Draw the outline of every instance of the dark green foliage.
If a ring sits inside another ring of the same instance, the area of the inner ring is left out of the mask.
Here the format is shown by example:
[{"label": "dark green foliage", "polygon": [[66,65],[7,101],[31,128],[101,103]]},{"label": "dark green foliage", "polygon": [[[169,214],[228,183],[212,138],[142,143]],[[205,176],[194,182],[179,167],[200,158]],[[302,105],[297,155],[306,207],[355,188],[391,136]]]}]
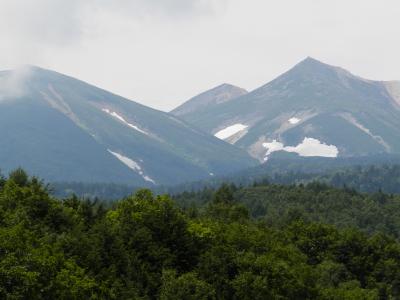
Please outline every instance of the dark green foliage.
[{"label": "dark green foliage", "polygon": [[[271,183],[288,185],[295,184],[304,184],[316,181],[320,181],[339,188],[348,187],[358,191],[371,193],[381,191],[388,193],[400,194],[400,161],[399,156],[385,156],[354,158],[341,158],[335,159],[314,157],[300,158],[271,158],[266,164],[240,172],[228,177],[214,177],[208,180],[187,183],[174,186],[159,186],[151,188],[155,193],[160,194],[164,193],[173,194],[184,193],[190,198],[192,191],[202,191],[204,198],[202,202],[209,201],[214,189],[227,182],[240,186],[264,185]],[[51,184],[52,194],[60,198],[68,197],[73,194],[92,199],[97,198],[105,200],[116,200],[127,196],[139,188],[135,186],[111,183],[58,182]]]},{"label": "dark green foliage", "polygon": [[9,174],[9,179],[13,181],[14,181],[15,184],[22,187],[27,185],[28,181],[28,176],[24,170],[20,168],[18,168]]},{"label": "dark green foliage", "polygon": [[270,183],[287,185],[296,184],[304,184],[316,181],[320,181],[339,188],[348,187],[352,188],[360,192],[378,192],[379,190],[389,193],[393,193],[400,194],[400,161],[399,156],[379,156],[377,157],[355,158],[342,158],[334,159],[314,157],[300,158],[271,158],[266,164],[237,173],[229,177],[215,178],[209,180],[183,184],[177,186],[159,190],[173,194],[177,194],[186,191],[200,191],[204,189],[216,188],[227,182],[240,186],[263,185]]},{"label": "dark green foliage", "polygon": [[80,197],[85,198],[96,199],[96,198],[109,201],[120,199],[128,196],[134,191],[139,188],[133,185],[128,185],[113,183],[98,183],[76,182],[53,182],[51,184],[52,194],[59,198],[68,198],[73,195],[77,195]]},{"label": "dark green foliage", "polygon": [[242,175],[256,181],[260,182],[266,179],[271,183],[286,184],[291,184],[308,183],[314,181],[320,181],[339,188],[348,187],[352,188],[360,192],[365,192],[372,193],[381,190],[387,193],[395,193],[400,194],[400,165],[398,156],[378,156],[374,157],[340,159],[331,160],[324,158],[301,158],[291,159],[285,158],[272,160],[265,166],[257,167],[246,172]]},{"label": "dark green foliage", "polygon": [[226,184],[223,184],[215,193],[213,197],[213,203],[216,204],[231,204],[233,201],[234,200],[233,195],[235,190],[235,186],[230,186]]},{"label": "dark green foliage", "polygon": [[[22,170],[18,170],[0,184],[0,299],[253,299],[398,299],[400,295],[400,244],[396,238],[399,227],[396,211],[399,199],[382,193],[368,196],[349,190],[336,190],[323,184],[314,184],[304,187],[287,187],[271,185],[246,188],[224,185],[218,191],[205,190],[204,194],[186,193],[187,203],[197,197],[204,200],[205,204],[181,209],[167,196],[156,196],[147,190],[139,190],[135,194],[107,207],[97,201],[82,200],[73,196],[61,201],[51,197],[46,186],[35,178],[29,178]],[[249,218],[263,208],[260,220]],[[386,227],[372,220],[389,219]],[[350,216],[357,221],[343,222]],[[348,216],[342,207],[347,202]],[[336,222],[338,226],[323,224]],[[241,202],[249,206],[250,211]]]},{"label": "dark green foliage", "polygon": [[[282,226],[290,222],[301,220],[335,225],[340,228],[353,227],[367,233],[381,232],[400,239],[400,195],[390,195],[380,192],[369,194],[361,193],[349,188],[339,189],[331,187],[324,183],[313,182],[306,185],[287,185],[265,184],[239,188],[231,192],[233,207],[243,206],[247,208],[252,218],[262,220],[270,226]],[[197,193],[186,193],[173,196],[175,200],[184,207],[190,207],[190,203],[196,203],[203,206],[205,199],[204,193],[208,195],[212,194],[213,190],[205,190]],[[224,185],[214,193],[218,194],[225,193],[227,185]],[[210,207],[222,207],[214,204]]]},{"label": "dark green foliage", "polygon": [[160,294],[160,299],[165,300],[185,299],[190,300],[211,299],[215,299],[215,292],[213,286],[205,281],[199,279],[196,273],[186,273],[178,277],[177,276],[175,271],[166,271],[163,273],[162,280],[163,283]]}]

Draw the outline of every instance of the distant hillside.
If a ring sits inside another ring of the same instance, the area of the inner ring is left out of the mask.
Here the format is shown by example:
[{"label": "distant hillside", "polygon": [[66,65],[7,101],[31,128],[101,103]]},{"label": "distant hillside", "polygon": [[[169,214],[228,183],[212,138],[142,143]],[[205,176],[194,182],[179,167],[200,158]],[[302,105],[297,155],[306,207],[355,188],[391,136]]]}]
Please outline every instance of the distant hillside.
[{"label": "distant hillside", "polygon": [[[234,184],[238,186],[251,186],[255,184],[271,183],[287,185],[294,185],[305,184],[317,181],[339,188],[347,187],[362,192],[375,192],[382,191],[387,193],[400,194],[400,156],[378,156],[358,158],[338,158],[334,160],[325,158],[301,158],[294,156],[273,158],[267,164],[241,171],[229,176],[214,177],[210,179],[200,181],[188,182],[172,186],[160,186],[152,188],[155,193],[166,193],[173,194],[197,192],[206,189],[214,189],[225,183]],[[56,196],[65,197],[74,193],[79,196],[109,200],[117,199],[130,195],[139,188],[135,186],[104,183],[81,183],[60,182],[50,184]]]},{"label": "distant hillside", "polygon": [[257,164],[254,160],[245,152],[191,126],[169,114],[152,109],[70,77],[52,71],[30,66],[23,74],[19,70],[0,72],[0,105],[0,167],[4,173],[20,166],[33,174],[50,181],[68,181],[122,183],[137,186],[152,186],[162,184],[176,184],[182,182],[201,179],[233,172]]},{"label": "distant hillside", "polygon": [[400,83],[375,81],[360,78],[341,68],[328,65],[312,58],[308,58],[274,80],[255,90],[226,102],[209,105],[206,110],[185,116],[185,120],[201,129],[244,149],[261,162],[267,161],[273,152],[289,152],[305,157],[315,156],[326,157],[346,157],[385,153],[400,153]]}]

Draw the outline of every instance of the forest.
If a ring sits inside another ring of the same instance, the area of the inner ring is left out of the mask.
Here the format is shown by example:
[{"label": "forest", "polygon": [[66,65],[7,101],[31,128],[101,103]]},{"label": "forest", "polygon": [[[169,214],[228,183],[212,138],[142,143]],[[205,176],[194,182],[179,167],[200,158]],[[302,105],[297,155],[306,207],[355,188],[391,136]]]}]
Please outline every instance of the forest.
[{"label": "forest", "polygon": [[[283,166],[283,162],[279,161],[272,161],[265,166],[249,169],[229,176],[221,177],[215,177],[211,179],[171,186],[157,186],[152,188],[152,191],[157,194],[178,194],[188,191],[199,191],[209,188],[213,189],[224,183],[230,183],[240,186],[246,186],[253,185],[254,182],[266,182],[286,185],[301,184],[306,184],[317,181],[336,187],[341,188],[345,187],[354,189],[361,192],[366,192],[370,193],[382,191],[388,193],[400,193],[400,164],[371,164],[370,159],[364,164],[348,165],[340,166],[340,160],[337,167],[323,167],[327,160],[322,160],[315,159],[313,163],[304,164],[296,159],[291,166]],[[126,185],[114,183],[95,183],[73,182],[52,182],[50,185],[50,192],[57,197],[62,198],[67,197],[73,194],[83,197],[93,199],[97,198],[105,200],[115,200],[123,198],[139,188],[133,185]]]},{"label": "forest", "polygon": [[61,199],[51,196],[48,185],[19,169],[0,179],[0,298],[5,299],[358,299],[400,299],[400,293],[400,197],[381,192],[366,194],[347,187],[335,188],[323,183],[313,183],[285,186],[265,181],[242,187],[228,184],[195,192],[187,192],[170,196],[153,194],[150,190],[142,189],[129,196],[114,202],[93,201],[72,195]]}]

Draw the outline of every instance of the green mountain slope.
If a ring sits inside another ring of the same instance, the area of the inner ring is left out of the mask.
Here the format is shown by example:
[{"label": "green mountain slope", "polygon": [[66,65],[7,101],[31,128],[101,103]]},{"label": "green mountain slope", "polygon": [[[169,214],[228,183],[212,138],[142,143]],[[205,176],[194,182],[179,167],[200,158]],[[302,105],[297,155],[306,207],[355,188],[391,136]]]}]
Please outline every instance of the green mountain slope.
[{"label": "green mountain slope", "polygon": [[[0,102],[0,134],[1,138],[0,157],[0,166],[5,172],[20,165],[34,174],[51,181],[63,181],[120,182],[138,185],[170,184],[227,173],[256,164],[245,152],[192,127],[171,115],[144,106],[67,76],[52,71],[31,67],[28,74],[17,83],[21,93],[11,96],[3,91],[3,96]],[[10,82],[17,77],[15,72],[1,72],[0,77],[5,83]]]},{"label": "green mountain slope", "polygon": [[190,123],[248,151],[252,156],[262,161],[266,161],[271,153],[278,150],[296,153],[302,156],[324,156],[328,157],[345,156],[358,156],[381,153],[400,153],[400,86],[398,82],[385,82],[373,81],[360,78],[343,69],[325,64],[311,58],[307,58],[290,70],[269,83],[247,94],[225,103],[217,104],[203,113],[200,111],[185,118]]}]

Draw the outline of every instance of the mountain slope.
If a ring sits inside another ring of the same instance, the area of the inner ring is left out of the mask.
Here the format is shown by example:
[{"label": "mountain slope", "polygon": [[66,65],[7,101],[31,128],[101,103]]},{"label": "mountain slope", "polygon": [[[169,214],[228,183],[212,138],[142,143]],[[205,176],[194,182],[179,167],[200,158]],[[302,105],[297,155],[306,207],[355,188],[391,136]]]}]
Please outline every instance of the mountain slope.
[{"label": "mountain slope", "polygon": [[[5,172],[20,165],[30,172],[51,181],[58,181],[121,182],[139,185],[170,184],[231,172],[256,163],[246,153],[232,146],[190,126],[175,117],[128,100],[65,75],[31,66],[28,73],[22,80],[12,71],[0,73],[3,91],[0,103],[0,134],[1,138],[0,157],[0,166]],[[7,85],[22,91],[12,93],[3,87],[16,78],[20,80],[18,84]]]},{"label": "mountain slope", "polygon": [[185,120],[191,118],[198,113],[205,113],[209,110],[212,110],[214,106],[219,104],[228,102],[240,96],[247,94],[248,92],[244,89],[228,84],[223,84],[212,89],[202,93],[192,98],[173,110],[171,113]]},{"label": "mountain slope", "polygon": [[185,120],[196,126],[246,150],[261,161],[267,160],[270,154],[276,151],[283,151],[297,153],[302,156],[324,156],[328,157],[368,155],[378,153],[400,153],[400,84],[396,82],[381,82],[362,79],[341,68],[328,65],[311,58],[307,58],[290,70],[269,83],[247,94],[225,103],[214,105],[213,109],[202,113],[200,112]]}]

